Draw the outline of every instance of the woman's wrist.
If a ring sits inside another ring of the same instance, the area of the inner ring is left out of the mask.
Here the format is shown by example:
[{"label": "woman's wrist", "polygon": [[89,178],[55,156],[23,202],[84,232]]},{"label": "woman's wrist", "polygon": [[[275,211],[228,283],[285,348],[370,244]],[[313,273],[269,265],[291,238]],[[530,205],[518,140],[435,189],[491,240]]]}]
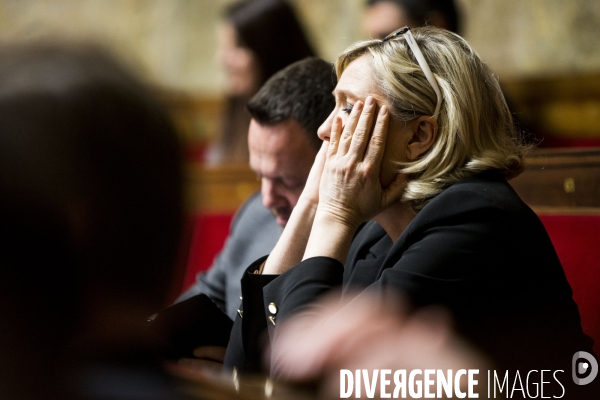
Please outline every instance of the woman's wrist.
[{"label": "woman's wrist", "polygon": [[321,202],[316,211],[315,220],[318,218],[323,223],[333,226],[335,225],[344,226],[353,232],[364,222],[358,214],[347,211],[334,204],[325,204]]},{"label": "woman's wrist", "polygon": [[316,212],[310,236],[303,259],[320,256],[330,257],[338,260],[344,265],[352,239],[359,225],[344,219],[319,207]]},{"label": "woman's wrist", "polygon": [[306,198],[300,198],[297,203],[283,232],[278,242],[265,263],[261,274],[281,274],[301,262],[310,234],[313,221],[318,208],[318,204]]},{"label": "woman's wrist", "polygon": [[319,203],[318,198],[316,199],[312,198],[308,196],[304,197],[301,195],[298,200],[295,206],[294,205],[294,209],[299,208],[300,210],[304,210],[310,212],[313,216],[316,214]]}]

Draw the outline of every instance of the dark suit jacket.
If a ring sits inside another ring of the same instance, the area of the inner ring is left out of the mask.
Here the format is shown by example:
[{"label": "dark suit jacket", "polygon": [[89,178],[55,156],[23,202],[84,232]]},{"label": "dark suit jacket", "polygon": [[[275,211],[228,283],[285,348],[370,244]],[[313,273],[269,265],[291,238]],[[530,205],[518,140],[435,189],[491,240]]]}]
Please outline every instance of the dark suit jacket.
[{"label": "dark suit jacket", "polygon": [[381,227],[373,222],[368,222],[355,238],[345,267],[334,259],[319,257],[308,259],[280,276],[264,276],[251,274],[263,259],[251,265],[242,281],[244,315],[235,321],[225,365],[249,369],[259,369],[260,333],[311,303],[322,294],[337,286],[383,293],[390,289],[401,293],[417,308],[439,304],[451,312],[459,332],[490,356],[500,368],[527,370],[563,368],[569,380],[571,358],[576,350],[591,351],[591,340],[582,333],[577,307],[572,298],[571,290],[547,233],[535,213],[525,205],[500,174],[488,171],[463,180],[451,186],[433,199],[422,209],[396,242],[392,243]]}]

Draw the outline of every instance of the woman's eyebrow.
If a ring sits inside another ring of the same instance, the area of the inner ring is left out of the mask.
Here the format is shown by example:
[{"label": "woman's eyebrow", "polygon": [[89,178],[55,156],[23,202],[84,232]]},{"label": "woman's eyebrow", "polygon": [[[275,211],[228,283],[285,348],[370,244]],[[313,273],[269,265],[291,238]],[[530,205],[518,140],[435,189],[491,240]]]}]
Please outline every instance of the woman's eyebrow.
[{"label": "woman's eyebrow", "polygon": [[348,98],[360,99],[360,97],[355,93],[350,90],[346,89],[341,89],[335,88],[332,93],[335,97],[336,99],[341,98],[343,97]]}]

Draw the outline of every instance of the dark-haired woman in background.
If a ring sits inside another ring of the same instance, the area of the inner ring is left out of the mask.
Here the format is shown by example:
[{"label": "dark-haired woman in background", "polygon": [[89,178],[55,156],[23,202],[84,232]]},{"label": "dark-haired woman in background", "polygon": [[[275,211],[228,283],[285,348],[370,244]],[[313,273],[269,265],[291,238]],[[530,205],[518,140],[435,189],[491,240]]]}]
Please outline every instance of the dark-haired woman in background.
[{"label": "dark-haired woman in background", "polygon": [[245,108],[246,103],[273,74],[292,63],[315,54],[292,7],[284,0],[245,0],[234,4],[227,9],[225,19],[218,29],[219,47],[216,58],[226,74],[226,107],[222,124],[222,130],[215,144],[209,151],[207,161],[212,164],[228,162],[239,162],[246,163],[248,159],[247,134],[250,117]]},{"label": "dark-haired woman in background", "polygon": [[407,25],[413,27],[419,27],[428,25],[442,28],[461,34],[461,16],[454,0],[366,0],[366,8],[363,20],[363,27],[365,31],[371,39],[381,39],[394,30],[399,26]]}]

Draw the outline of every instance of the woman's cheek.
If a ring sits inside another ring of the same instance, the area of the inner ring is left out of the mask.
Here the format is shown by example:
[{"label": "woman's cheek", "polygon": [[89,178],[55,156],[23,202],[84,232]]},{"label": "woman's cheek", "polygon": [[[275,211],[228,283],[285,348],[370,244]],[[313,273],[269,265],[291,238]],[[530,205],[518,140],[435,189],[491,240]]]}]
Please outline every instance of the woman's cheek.
[{"label": "woman's cheek", "polygon": [[385,188],[395,181],[398,172],[400,168],[397,163],[400,157],[392,151],[387,151],[387,148],[382,163],[380,173],[380,181],[383,188]]}]

